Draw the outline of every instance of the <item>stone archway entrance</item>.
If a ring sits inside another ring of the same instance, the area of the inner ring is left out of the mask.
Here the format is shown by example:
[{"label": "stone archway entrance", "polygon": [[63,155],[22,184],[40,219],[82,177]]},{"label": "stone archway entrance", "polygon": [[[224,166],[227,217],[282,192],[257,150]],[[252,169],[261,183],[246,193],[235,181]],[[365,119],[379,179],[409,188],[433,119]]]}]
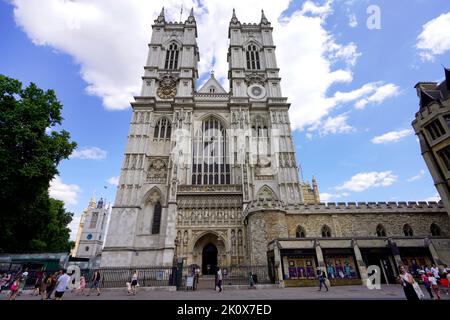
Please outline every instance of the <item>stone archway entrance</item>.
[{"label": "stone archway entrance", "polygon": [[218,252],[217,248],[214,244],[210,243],[205,246],[204,247],[202,251],[202,274],[204,275],[208,275],[215,274],[217,265],[217,258]]},{"label": "stone archway entrance", "polygon": [[225,245],[224,241],[221,237],[214,233],[210,233],[208,232],[199,238],[195,243],[193,249],[192,263],[196,264],[202,267],[202,275],[210,275],[215,274],[217,266],[226,264],[227,258]]}]

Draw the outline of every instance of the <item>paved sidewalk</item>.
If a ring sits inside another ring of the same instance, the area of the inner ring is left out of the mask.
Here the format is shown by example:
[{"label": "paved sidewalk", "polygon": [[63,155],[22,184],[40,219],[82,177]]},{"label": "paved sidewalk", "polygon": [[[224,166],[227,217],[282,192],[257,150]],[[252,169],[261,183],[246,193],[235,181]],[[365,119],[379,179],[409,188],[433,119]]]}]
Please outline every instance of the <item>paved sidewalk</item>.
[{"label": "paved sidewalk", "polygon": [[[136,296],[127,296],[126,289],[122,290],[112,289],[103,289],[101,295],[82,296],[75,293],[66,292],[64,296],[64,300],[281,300],[304,299],[329,299],[350,300],[354,299],[371,300],[383,299],[396,300],[404,300],[405,298],[403,291],[400,285],[383,285],[380,290],[370,290],[363,286],[344,286],[332,287],[328,293],[324,291],[320,292],[315,288],[310,287],[296,288],[283,288],[236,290],[226,290],[219,294],[213,290],[185,291],[155,291],[139,290]],[[32,296],[28,293],[18,297],[17,300],[40,300],[40,297]],[[450,295],[441,292],[442,300],[450,300]],[[7,300],[7,296],[3,291],[0,295],[0,300]],[[426,295],[425,299],[429,300],[429,295],[423,287],[421,288]]]}]

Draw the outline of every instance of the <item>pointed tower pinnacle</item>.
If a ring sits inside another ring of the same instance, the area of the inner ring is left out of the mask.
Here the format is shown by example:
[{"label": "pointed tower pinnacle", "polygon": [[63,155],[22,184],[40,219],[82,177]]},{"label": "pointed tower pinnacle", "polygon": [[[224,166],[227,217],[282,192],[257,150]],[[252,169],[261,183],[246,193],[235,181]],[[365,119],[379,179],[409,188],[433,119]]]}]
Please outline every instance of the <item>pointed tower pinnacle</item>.
[{"label": "pointed tower pinnacle", "polygon": [[445,78],[447,89],[450,90],[450,69],[449,69],[445,67],[444,66],[445,74]]},{"label": "pointed tower pinnacle", "polygon": [[320,196],[318,188],[318,186],[315,176],[313,176],[312,179],[312,184],[314,196],[316,203],[320,203]]},{"label": "pointed tower pinnacle", "polygon": [[164,23],[165,21],[165,16],[164,7],[162,7],[162,9],[159,15],[155,21],[155,22],[160,23]]},{"label": "pointed tower pinnacle", "polygon": [[192,23],[193,21],[195,24],[195,19],[194,14],[193,7],[192,7],[189,15],[187,21],[188,22]]},{"label": "pointed tower pinnacle", "polygon": [[270,24],[264,13],[264,12],[263,8],[261,11],[261,24],[265,24],[264,25]]},{"label": "pointed tower pinnacle", "polygon": [[90,200],[88,205],[88,209],[94,209],[96,208],[96,204],[95,191],[94,191],[92,196]]},{"label": "pointed tower pinnacle", "polygon": [[233,8],[232,18],[231,19],[230,24],[240,24],[240,23],[236,16],[235,9]]}]

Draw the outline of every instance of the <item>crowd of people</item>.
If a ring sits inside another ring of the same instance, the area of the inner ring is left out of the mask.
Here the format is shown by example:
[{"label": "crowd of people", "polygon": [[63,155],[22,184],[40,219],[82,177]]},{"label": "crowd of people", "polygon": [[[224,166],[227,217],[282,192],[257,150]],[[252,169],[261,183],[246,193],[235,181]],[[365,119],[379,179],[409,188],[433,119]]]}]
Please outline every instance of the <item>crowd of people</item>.
[{"label": "crowd of people", "polygon": [[[79,279],[79,283],[76,283],[75,270],[69,276],[66,269],[61,269],[60,271],[52,272],[38,271],[36,274],[36,278],[31,295],[36,296],[40,296],[42,300],[61,300],[64,294],[69,288],[70,283],[72,283],[71,290],[72,293],[89,296],[93,290],[97,292],[97,296],[101,294],[100,285],[101,276],[99,271],[95,270],[91,278],[89,290],[86,292],[86,278],[82,273]],[[12,273],[4,273],[0,280],[0,293],[4,290],[9,290],[8,299],[10,300],[14,300],[23,293],[29,274],[28,270],[26,267],[24,270],[20,270],[14,274]]]},{"label": "crowd of people", "polygon": [[407,300],[419,300],[424,298],[424,295],[419,285],[419,284],[423,284],[431,299],[441,299],[441,287],[446,295],[448,295],[450,290],[450,268],[446,265],[440,268],[434,264],[431,267],[427,266],[423,266],[419,269],[413,271],[420,276],[418,283],[414,278],[412,273],[408,272],[408,268],[403,265],[399,267],[399,275],[397,279],[397,282],[402,285]]}]

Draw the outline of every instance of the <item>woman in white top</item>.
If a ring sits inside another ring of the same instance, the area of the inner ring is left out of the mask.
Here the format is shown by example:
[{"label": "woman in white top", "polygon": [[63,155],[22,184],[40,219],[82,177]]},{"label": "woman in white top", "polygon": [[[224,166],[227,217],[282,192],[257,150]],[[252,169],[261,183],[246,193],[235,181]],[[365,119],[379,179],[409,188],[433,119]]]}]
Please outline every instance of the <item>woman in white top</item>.
[{"label": "woman in white top", "polygon": [[137,280],[138,282],[138,277],[137,270],[135,270],[133,276],[132,275],[131,288],[131,292],[134,296],[136,293],[136,287],[138,283]]}]

